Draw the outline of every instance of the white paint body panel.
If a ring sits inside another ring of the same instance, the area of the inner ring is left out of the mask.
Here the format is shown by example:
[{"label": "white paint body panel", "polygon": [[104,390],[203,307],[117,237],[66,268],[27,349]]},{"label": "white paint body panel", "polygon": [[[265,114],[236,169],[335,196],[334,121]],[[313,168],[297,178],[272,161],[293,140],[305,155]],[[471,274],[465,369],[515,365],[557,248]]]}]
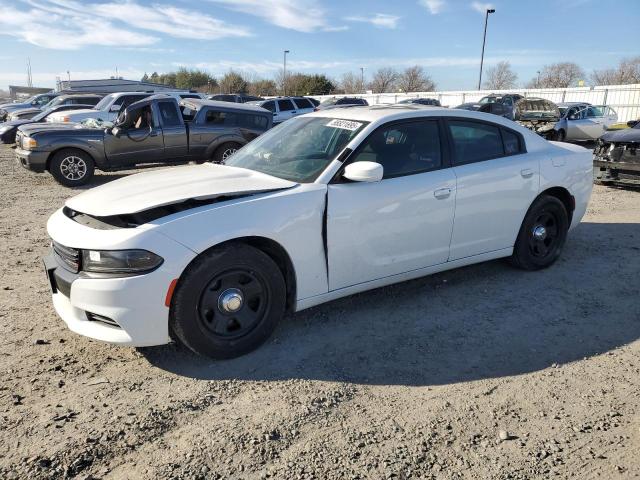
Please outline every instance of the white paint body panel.
[{"label": "white paint body panel", "polygon": [[[100,216],[135,212],[190,198],[213,198],[247,194],[171,214],[135,228],[100,230],[81,225],[58,210],[48,221],[49,236],[65,246],[88,249],[117,249],[144,248],[164,258],[162,266],[150,274],[120,279],[79,278],[72,283],[70,299],[56,293],[53,300],[56,310],[73,331],[93,338],[123,345],[154,345],[168,342],[168,308],[163,304],[170,285],[199,254],[216,245],[244,237],[263,237],[279,243],[287,253],[295,270],[296,291],[295,308],[299,310],[354,293],[469,264],[510,255],[523,217],[538,193],[553,187],[565,187],[576,200],[571,227],[576,227],[585,212],[592,186],[591,153],[579,146],[549,143],[506,119],[480,113],[459,111],[455,117],[481,118],[522,132],[527,144],[527,154],[370,183],[330,183],[343,164],[334,160],[314,183],[297,184],[247,170],[212,166],[173,168],[137,175],[88,191],[67,202],[71,209]],[[360,120],[372,122],[347,146],[354,149],[372,131],[385,122],[407,118],[452,115],[448,109],[364,108],[318,111],[315,116]],[[113,318],[124,328],[118,329],[86,321],[86,311]],[[441,197],[442,189],[451,189],[448,196]],[[534,172],[523,176],[522,169]],[[326,257],[324,237],[326,220]]]}]

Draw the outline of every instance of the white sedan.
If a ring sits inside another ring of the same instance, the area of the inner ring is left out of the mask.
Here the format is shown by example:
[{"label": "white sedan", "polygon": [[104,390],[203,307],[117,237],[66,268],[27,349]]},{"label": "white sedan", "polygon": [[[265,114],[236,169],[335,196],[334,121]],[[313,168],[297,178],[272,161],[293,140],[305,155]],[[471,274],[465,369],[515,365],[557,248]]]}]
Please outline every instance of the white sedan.
[{"label": "white sedan", "polygon": [[137,174],[98,187],[73,197],[48,220],[48,231],[54,247],[45,261],[56,311],[74,332],[119,345],[150,346],[177,340],[198,353],[218,358],[234,357],[254,349],[267,338],[286,311],[297,311],[354,293],[504,256],[526,271],[548,267],[558,259],[570,229],[578,225],[585,212],[592,187],[592,154],[580,146],[550,143],[507,119],[482,113],[406,105],[327,110],[291,119],[243,147],[223,165],[209,164],[180,167]]}]

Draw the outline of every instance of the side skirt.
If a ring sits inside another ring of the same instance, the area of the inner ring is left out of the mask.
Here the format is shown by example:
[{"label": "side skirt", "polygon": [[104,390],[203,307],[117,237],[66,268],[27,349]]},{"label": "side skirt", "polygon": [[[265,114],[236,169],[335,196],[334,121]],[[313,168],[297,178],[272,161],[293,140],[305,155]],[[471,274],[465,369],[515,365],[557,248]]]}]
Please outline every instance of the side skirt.
[{"label": "side skirt", "polygon": [[463,258],[440,264],[386,277],[379,279],[354,285],[319,295],[298,300],[296,304],[296,311],[300,311],[330,301],[365,291],[397,283],[414,279],[448,270],[473,264],[510,256],[513,252],[513,247],[503,249]]}]

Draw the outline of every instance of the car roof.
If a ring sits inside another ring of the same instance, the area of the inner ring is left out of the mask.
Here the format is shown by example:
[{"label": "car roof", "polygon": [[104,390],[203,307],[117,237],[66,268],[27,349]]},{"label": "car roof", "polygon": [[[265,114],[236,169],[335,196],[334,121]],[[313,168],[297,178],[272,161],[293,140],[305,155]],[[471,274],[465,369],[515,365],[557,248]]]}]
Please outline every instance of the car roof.
[{"label": "car roof", "polygon": [[556,104],[560,107],[564,107],[577,106],[583,105],[587,106],[591,105],[590,103],[586,102],[562,102]]},{"label": "car roof", "polygon": [[187,98],[180,103],[185,104],[190,104],[194,106],[198,109],[200,109],[205,106],[235,110],[242,110],[260,113],[272,113],[267,110],[258,106],[245,103],[236,103],[212,100],[207,100],[196,98]]}]

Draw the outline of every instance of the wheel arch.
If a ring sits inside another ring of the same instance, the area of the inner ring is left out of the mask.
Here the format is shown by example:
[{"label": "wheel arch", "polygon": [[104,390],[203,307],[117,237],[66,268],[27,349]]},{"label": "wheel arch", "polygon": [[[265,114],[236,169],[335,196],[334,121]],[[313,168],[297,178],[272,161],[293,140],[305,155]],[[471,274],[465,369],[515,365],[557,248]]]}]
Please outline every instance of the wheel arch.
[{"label": "wheel arch", "polygon": [[61,146],[51,151],[48,156],[46,162],[46,170],[50,172],[50,165],[52,160],[55,155],[61,151],[66,150],[76,150],[81,152],[89,156],[94,163],[95,166],[98,166],[95,156],[87,149],[80,146],[72,145],[74,146]]},{"label": "wheel arch", "polygon": [[297,297],[297,285],[295,269],[290,256],[286,250],[281,244],[274,240],[266,237],[258,236],[245,236],[227,240],[211,246],[193,258],[183,270],[178,281],[180,284],[182,277],[191,264],[202,255],[215,248],[219,248],[234,244],[245,244],[263,252],[267,255],[275,262],[282,274],[285,282],[286,290],[286,310],[292,313],[295,309]]},{"label": "wheel arch", "polygon": [[568,215],[568,223],[571,227],[573,215],[575,210],[575,197],[564,187],[559,186],[555,186],[546,189],[539,194],[534,200],[532,204],[539,198],[545,195],[554,197],[561,201],[565,207]]}]

